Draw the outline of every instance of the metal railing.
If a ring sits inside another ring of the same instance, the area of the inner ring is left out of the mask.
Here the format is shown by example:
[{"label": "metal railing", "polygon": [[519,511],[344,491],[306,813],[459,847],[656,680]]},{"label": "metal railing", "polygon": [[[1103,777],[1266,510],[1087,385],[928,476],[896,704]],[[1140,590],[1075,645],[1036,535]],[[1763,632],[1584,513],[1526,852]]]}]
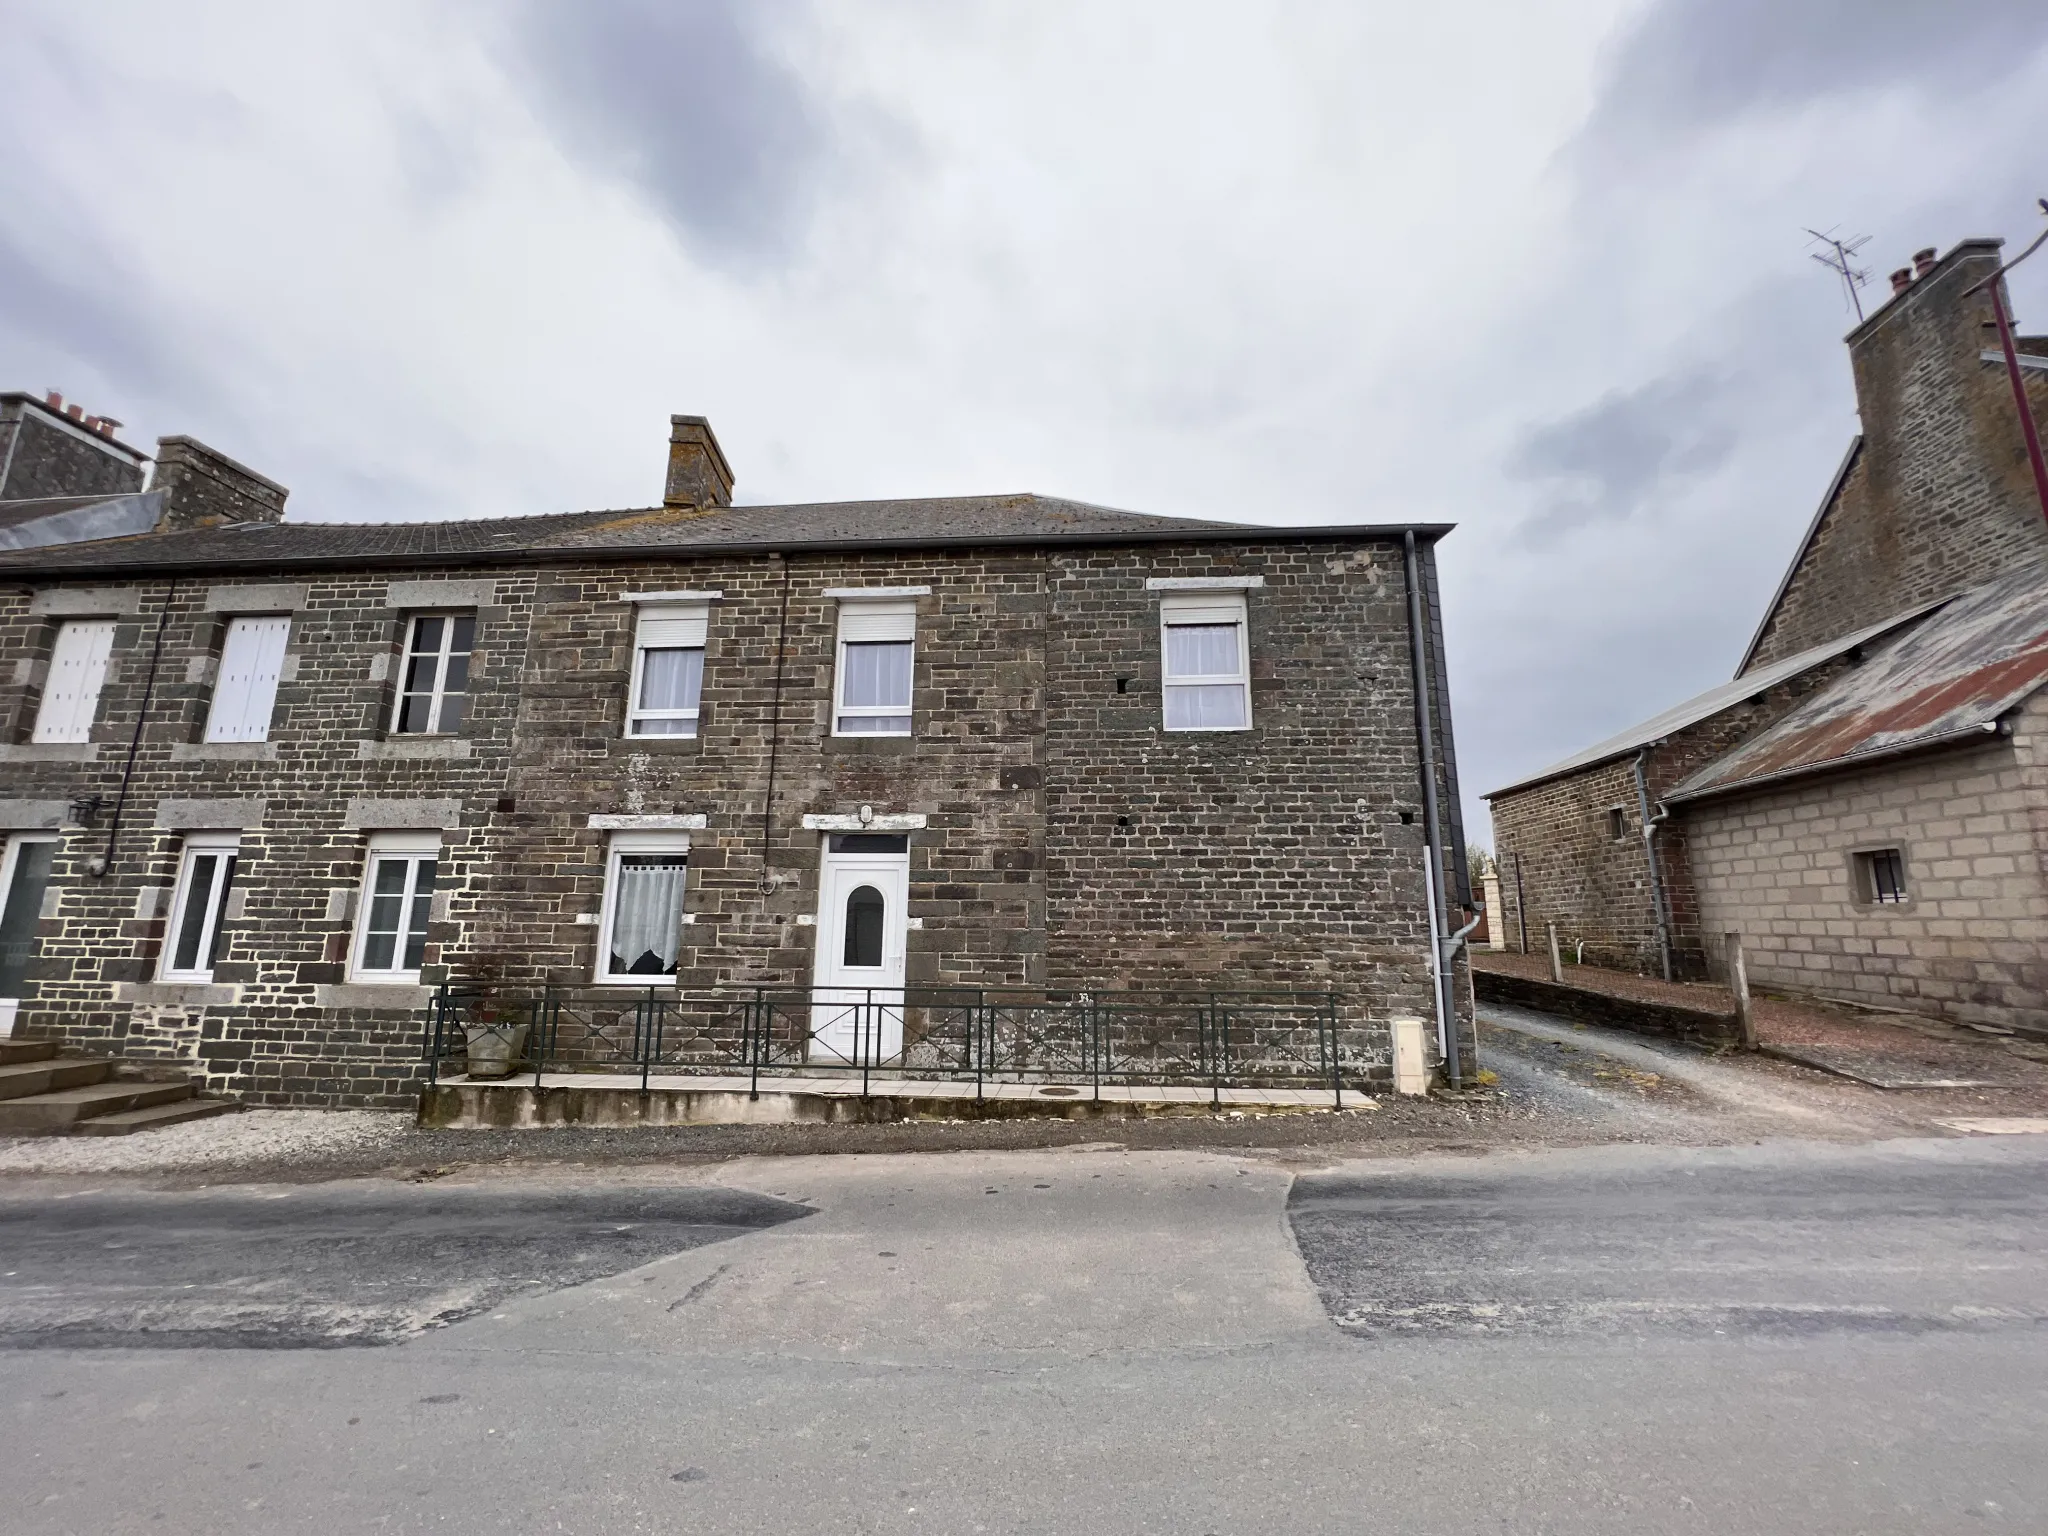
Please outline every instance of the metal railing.
[{"label": "metal railing", "polygon": [[516,1076],[596,1072],[637,1075],[644,1093],[658,1076],[745,1076],[754,1095],[764,1074],[858,1076],[865,1097],[874,1078],[973,1081],[978,1099],[993,1082],[1032,1082],[1099,1094],[1104,1085],[1141,1083],[1209,1086],[1218,1105],[1224,1088],[1290,1086],[1326,1089],[1340,1108],[1347,1087],[1360,1093],[1389,1068],[1390,1044],[1385,1023],[1371,1023],[1338,993],[1242,990],[1074,991],[1038,988],[923,986],[892,988],[753,988],[700,996],[663,989],[549,986],[535,992],[443,984],[430,1002],[422,1046],[432,1084],[448,1070],[463,1070],[476,1042],[512,1056]]}]

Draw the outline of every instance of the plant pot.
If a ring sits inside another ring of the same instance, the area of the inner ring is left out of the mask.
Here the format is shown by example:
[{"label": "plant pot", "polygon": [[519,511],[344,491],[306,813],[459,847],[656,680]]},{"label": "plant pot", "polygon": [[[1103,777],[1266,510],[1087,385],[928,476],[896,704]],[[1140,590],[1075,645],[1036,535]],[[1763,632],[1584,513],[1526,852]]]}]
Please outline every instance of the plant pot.
[{"label": "plant pot", "polygon": [[475,1078],[500,1078],[512,1075],[520,1063],[529,1026],[525,1023],[500,1023],[465,1024],[468,1076]]}]

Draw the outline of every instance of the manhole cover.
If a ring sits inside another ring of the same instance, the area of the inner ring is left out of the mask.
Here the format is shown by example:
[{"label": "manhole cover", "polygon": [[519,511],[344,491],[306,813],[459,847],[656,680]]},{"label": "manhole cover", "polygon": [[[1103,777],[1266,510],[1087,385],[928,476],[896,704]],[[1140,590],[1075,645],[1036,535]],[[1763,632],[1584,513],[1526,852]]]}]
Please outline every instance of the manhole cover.
[{"label": "manhole cover", "polygon": [[1037,1091],[1044,1096],[1076,1096],[1082,1091],[1077,1088],[1068,1086],[1050,1086],[1041,1088]]}]

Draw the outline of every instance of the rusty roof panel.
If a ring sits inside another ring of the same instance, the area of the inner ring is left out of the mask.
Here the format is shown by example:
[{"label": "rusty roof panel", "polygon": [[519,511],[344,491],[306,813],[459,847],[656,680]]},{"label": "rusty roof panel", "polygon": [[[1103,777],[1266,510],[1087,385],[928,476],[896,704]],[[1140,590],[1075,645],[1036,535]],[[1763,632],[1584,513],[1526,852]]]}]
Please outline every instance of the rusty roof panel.
[{"label": "rusty roof panel", "polygon": [[1665,798],[1671,801],[1689,800],[1930,747],[1994,729],[1999,718],[2048,681],[2048,572],[2027,568],[1965,593],[1878,649],[1865,663],[1800,705],[1771,728],[1703,768]]}]

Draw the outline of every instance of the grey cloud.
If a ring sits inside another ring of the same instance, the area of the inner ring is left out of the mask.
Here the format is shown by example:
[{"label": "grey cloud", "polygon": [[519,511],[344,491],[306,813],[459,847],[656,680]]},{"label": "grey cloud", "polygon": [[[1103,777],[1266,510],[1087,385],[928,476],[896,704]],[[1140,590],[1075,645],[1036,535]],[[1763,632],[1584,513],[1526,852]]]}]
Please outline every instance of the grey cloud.
[{"label": "grey cloud", "polygon": [[[48,265],[36,259],[8,228],[0,224],[0,345],[0,349],[14,356],[37,355],[86,367],[132,393],[189,392],[192,383],[178,360],[180,348],[148,306],[134,297],[139,289],[132,275],[97,261],[92,282],[58,276]],[[13,381],[0,381],[0,388],[25,387]]]},{"label": "grey cloud", "polygon": [[639,185],[700,253],[729,263],[781,254],[798,238],[822,165],[827,140],[802,80],[767,50],[759,30],[764,7],[746,0],[588,0],[572,6],[542,0],[521,10],[510,34],[510,53],[518,72],[536,91],[543,117],[572,151],[587,162]]},{"label": "grey cloud", "polygon": [[1736,446],[1736,434],[1723,409],[1731,388],[1725,374],[1703,369],[1666,376],[1629,390],[1611,391],[1589,406],[1527,432],[1504,465],[1511,477],[1554,484],[1554,500],[1520,529],[1525,543],[1544,544],[1578,527],[1626,519],[1645,506],[1657,492],[1710,473],[1725,464]]},{"label": "grey cloud", "polygon": [[[1688,127],[1885,87],[1906,86],[1928,91],[1978,91],[2022,67],[2048,44],[2048,7],[2039,0],[1660,0],[1613,48],[1590,133],[1596,140],[1624,139],[1649,129]],[[1845,151],[1853,141],[1853,123],[1843,122]]]}]

